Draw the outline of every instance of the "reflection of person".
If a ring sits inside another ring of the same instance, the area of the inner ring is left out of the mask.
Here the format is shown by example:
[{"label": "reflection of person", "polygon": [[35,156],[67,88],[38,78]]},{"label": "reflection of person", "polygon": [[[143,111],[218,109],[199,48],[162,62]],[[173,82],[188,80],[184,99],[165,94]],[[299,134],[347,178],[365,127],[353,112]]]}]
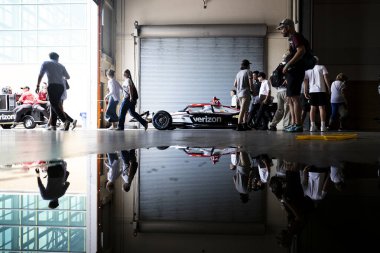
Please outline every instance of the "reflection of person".
[{"label": "reflection of person", "polygon": [[58,63],[59,57],[57,53],[53,52],[49,54],[50,61],[43,62],[38,78],[36,92],[37,94],[39,91],[39,85],[45,73],[48,79],[48,95],[51,107],[51,123],[52,127],[56,127],[57,117],[59,117],[64,123],[64,130],[67,131],[70,126],[70,121],[68,121],[66,115],[61,106],[61,99],[63,94],[65,90],[65,80],[70,79],[70,77],[65,68],[62,64]]},{"label": "reflection of person", "polygon": [[123,188],[124,191],[127,192],[130,190],[131,184],[136,173],[138,166],[137,158],[136,157],[136,153],[135,149],[130,149],[132,150],[123,150],[121,151],[122,165],[122,177],[124,181]]},{"label": "reflection of person", "polygon": [[252,73],[250,70],[250,64],[251,64],[248,60],[244,59],[241,64],[240,70],[237,74],[234,82],[234,86],[237,91],[237,96],[239,100],[240,108],[239,116],[238,121],[238,125],[236,129],[238,131],[242,131],[250,129],[248,126],[248,111],[250,103],[251,97],[250,92],[250,88],[252,85]]},{"label": "reflection of person", "polygon": [[293,242],[293,237],[300,233],[306,223],[306,217],[314,208],[313,201],[307,196],[305,196],[302,188],[298,166],[294,166],[294,164],[283,161],[281,166],[285,171],[285,175],[278,175],[271,177],[269,185],[272,192],[282,204],[287,214],[288,224],[286,229],[281,231],[281,233],[278,238],[280,244],[285,247],[289,248]]},{"label": "reflection of person", "polygon": [[304,79],[305,71],[302,60],[302,58],[306,51],[309,47],[307,42],[301,34],[296,32],[293,20],[288,19],[284,19],[277,28],[277,30],[281,30],[281,32],[284,37],[288,37],[289,45],[289,55],[286,60],[287,62],[284,67],[283,70],[287,84],[287,95],[289,104],[289,108],[293,125],[294,126],[286,130],[289,132],[302,132],[303,130],[301,119],[300,93],[302,84]]},{"label": "reflection of person", "polygon": [[106,189],[110,192],[112,193],[114,189],[114,184],[116,180],[120,175],[121,174],[120,170],[118,157],[116,153],[107,153],[107,161],[105,164],[108,169],[107,178]]},{"label": "reflection of person", "polygon": [[251,165],[248,153],[242,150],[236,153],[237,159],[236,169],[236,173],[233,177],[233,179],[235,186],[236,190],[239,192],[242,203],[247,203],[249,199],[249,181],[250,167]]},{"label": "reflection of person", "polygon": [[251,189],[255,191],[262,190],[264,189],[268,181],[269,181],[270,169],[273,164],[272,159],[267,155],[269,154],[262,154],[253,158],[252,161],[253,167],[252,174],[253,176]]},{"label": "reflection of person", "polygon": [[329,168],[318,168],[314,166],[306,166],[303,171],[301,175],[302,179],[302,184],[304,192],[304,194],[308,196],[312,199],[316,201],[322,200],[326,195],[327,193],[327,189],[328,183],[330,179],[328,174]]},{"label": "reflection of person", "polygon": [[343,172],[343,166],[341,163],[339,166],[331,165],[330,170],[330,178],[331,182],[333,182],[335,187],[338,191],[342,191],[345,187],[345,180]]},{"label": "reflection of person", "polygon": [[70,184],[67,180],[69,173],[67,170],[67,165],[65,161],[61,160],[51,160],[47,165],[47,183],[46,188],[43,184],[40,177],[40,172],[39,167],[35,169],[37,177],[38,186],[40,190],[41,197],[45,200],[50,200],[48,207],[53,209],[59,206],[58,199],[63,196],[66,192]]},{"label": "reflection of person", "polygon": [[128,69],[124,71],[124,74],[125,80],[122,86],[124,98],[121,105],[119,115],[118,126],[117,130],[124,130],[124,125],[127,112],[129,112],[131,116],[137,120],[140,124],[144,126],[145,130],[147,130],[148,126],[148,122],[141,117],[138,113],[136,113],[135,109],[138,98],[138,93],[136,88],[132,80],[131,74],[129,69]]}]

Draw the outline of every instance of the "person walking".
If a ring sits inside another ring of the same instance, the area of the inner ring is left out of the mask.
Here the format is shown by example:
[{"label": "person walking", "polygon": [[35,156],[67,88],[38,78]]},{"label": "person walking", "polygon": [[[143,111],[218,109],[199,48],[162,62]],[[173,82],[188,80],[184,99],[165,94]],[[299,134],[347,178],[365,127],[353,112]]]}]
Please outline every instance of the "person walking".
[{"label": "person walking", "polygon": [[234,86],[237,91],[237,96],[239,100],[240,109],[237,128],[234,130],[241,131],[249,130],[251,129],[248,125],[248,110],[250,103],[251,97],[250,92],[250,88],[252,85],[252,73],[250,70],[250,62],[246,59],[244,59],[241,64],[240,70],[237,74],[234,82]]},{"label": "person walking", "polygon": [[334,121],[335,121],[339,113],[339,126],[338,131],[342,131],[344,126],[344,120],[346,119],[348,112],[347,107],[348,109],[348,105],[346,95],[345,97],[346,81],[348,80],[347,76],[343,73],[339,73],[336,78],[336,80],[332,83],[331,88],[331,115],[329,121],[329,128],[330,130],[333,125]]},{"label": "person walking", "polygon": [[107,129],[112,130],[118,129],[117,128],[117,123],[119,120],[119,118],[116,112],[120,97],[120,93],[122,89],[121,85],[120,84],[115,78],[115,71],[111,69],[107,71],[108,85],[108,93],[104,98],[105,101],[108,101],[108,103],[106,111],[105,118],[112,125]]},{"label": "person walking", "polygon": [[328,102],[328,96],[327,92],[330,93],[330,87],[328,75],[328,71],[324,65],[319,65],[318,63],[319,59],[315,56],[317,63],[314,68],[306,71],[305,75],[304,84],[305,84],[304,91],[305,97],[310,100],[310,106],[311,104],[310,113],[310,132],[318,131],[316,124],[315,125],[317,107],[319,108],[319,112],[321,123],[320,131],[323,132],[327,131],[326,124],[326,106]]},{"label": "person walking", "polygon": [[136,88],[133,82],[129,68],[124,71],[125,82],[124,80],[122,87],[123,93],[124,98],[119,112],[119,122],[117,130],[124,130],[124,125],[127,112],[129,111],[130,115],[136,119],[140,124],[144,126],[145,130],[147,130],[148,126],[148,122],[141,117],[135,110],[136,105],[138,98],[138,93]]},{"label": "person walking", "polygon": [[307,50],[310,50],[307,40],[301,34],[296,32],[293,20],[289,19],[284,19],[277,28],[277,30],[281,30],[281,32],[284,37],[288,37],[289,47],[289,54],[286,60],[286,63],[283,70],[287,84],[287,95],[289,104],[289,108],[292,122],[293,126],[287,129],[288,132],[302,132],[303,128],[301,120],[301,113],[300,96],[301,86],[304,79],[305,72],[305,68],[302,60],[303,56]]},{"label": "person walking", "polygon": [[66,69],[63,65],[59,63],[59,55],[52,51],[49,55],[50,60],[43,62],[40,71],[38,78],[37,84],[36,93],[38,93],[40,84],[43,77],[46,73],[48,80],[48,85],[47,89],[48,91],[48,95],[51,107],[51,127],[55,129],[57,121],[58,116],[64,124],[63,130],[68,131],[70,126],[70,122],[67,118],[65,113],[61,105],[61,98],[65,90],[65,80],[70,79],[70,77]]}]

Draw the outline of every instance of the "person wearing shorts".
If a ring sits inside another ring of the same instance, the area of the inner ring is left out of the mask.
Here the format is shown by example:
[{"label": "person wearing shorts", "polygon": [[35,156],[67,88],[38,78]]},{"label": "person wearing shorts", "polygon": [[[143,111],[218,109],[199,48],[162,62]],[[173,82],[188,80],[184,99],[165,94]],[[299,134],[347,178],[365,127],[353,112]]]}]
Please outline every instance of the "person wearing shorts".
[{"label": "person wearing shorts", "polygon": [[319,61],[316,56],[317,63],[313,69],[307,70],[305,74],[305,85],[304,94],[307,99],[310,99],[310,103],[311,107],[310,112],[310,132],[318,131],[316,124],[316,113],[319,108],[319,112],[321,124],[320,131],[323,132],[327,131],[326,124],[326,106],[328,103],[328,91],[330,94],[330,87],[328,75],[328,71],[324,65],[319,65],[318,62]]},{"label": "person wearing shorts", "polygon": [[292,122],[292,127],[290,127],[285,131],[292,132],[302,132],[303,128],[301,120],[301,110],[300,97],[301,87],[304,79],[305,71],[304,65],[302,59],[303,55],[305,54],[306,50],[310,48],[306,40],[301,34],[296,32],[293,20],[289,19],[284,19],[277,28],[277,30],[281,30],[281,32],[284,37],[288,37],[289,45],[289,53],[286,59],[286,63],[283,69],[287,85],[287,95],[289,104],[289,108]]}]

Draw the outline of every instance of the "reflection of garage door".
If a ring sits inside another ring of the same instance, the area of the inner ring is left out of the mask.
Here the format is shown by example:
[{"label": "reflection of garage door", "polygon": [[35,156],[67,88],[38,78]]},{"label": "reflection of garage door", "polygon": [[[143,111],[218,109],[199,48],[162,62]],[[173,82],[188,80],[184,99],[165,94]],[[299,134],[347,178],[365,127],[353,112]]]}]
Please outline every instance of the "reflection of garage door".
[{"label": "reflection of garage door", "polygon": [[[250,194],[248,203],[242,204],[239,193],[236,189],[233,178],[235,173],[228,170],[231,160],[231,155],[224,155],[220,157],[217,163],[213,164],[210,157],[191,157],[192,151],[185,152],[179,148],[169,148],[165,150],[151,149],[141,149],[138,183],[138,202],[135,207],[139,223],[139,228],[144,232],[181,232],[200,233],[200,232],[241,234],[245,233],[250,234],[263,233],[265,221],[264,191]],[[204,152],[198,152],[197,155],[201,154],[208,155],[211,148],[203,148]],[[213,183],[209,184],[211,179]]]},{"label": "reflection of garage door", "polygon": [[242,59],[249,59],[254,65],[250,68],[261,70],[263,69],[264,47],[264,36],[259,37],[192,37],[174,38],[170,37],[154,38],[141,38],[140,58],[141,111],[145,110],[156,111],[162,109],[169,111],[176,111],[184,108],[185,104],[200,102],[209,102],[213,96],[220,98],[223,104],[230,104],[230,98],[229,91],[231,90],[236,74],[239,70]]}]

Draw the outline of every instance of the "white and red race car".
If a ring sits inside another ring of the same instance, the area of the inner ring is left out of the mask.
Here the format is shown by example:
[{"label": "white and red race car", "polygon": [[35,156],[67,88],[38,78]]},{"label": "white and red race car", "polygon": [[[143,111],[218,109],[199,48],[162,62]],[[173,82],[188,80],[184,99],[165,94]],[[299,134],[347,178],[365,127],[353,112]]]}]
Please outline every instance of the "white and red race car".
[{"label": "white and red race car", "polygon": [[234,108],[229,106],[225,106],[220,103],[218,99],[214,98],[211,103],[204,103],[192,104],[188,105],[185,109],[172,113],[165,111],[161,110],[153,114],[152,123],[155,128],[159,130],[165,130],[179,128],[232,128],[236,127],[237,123],[237,117],[239,113],[239,109]]}]

